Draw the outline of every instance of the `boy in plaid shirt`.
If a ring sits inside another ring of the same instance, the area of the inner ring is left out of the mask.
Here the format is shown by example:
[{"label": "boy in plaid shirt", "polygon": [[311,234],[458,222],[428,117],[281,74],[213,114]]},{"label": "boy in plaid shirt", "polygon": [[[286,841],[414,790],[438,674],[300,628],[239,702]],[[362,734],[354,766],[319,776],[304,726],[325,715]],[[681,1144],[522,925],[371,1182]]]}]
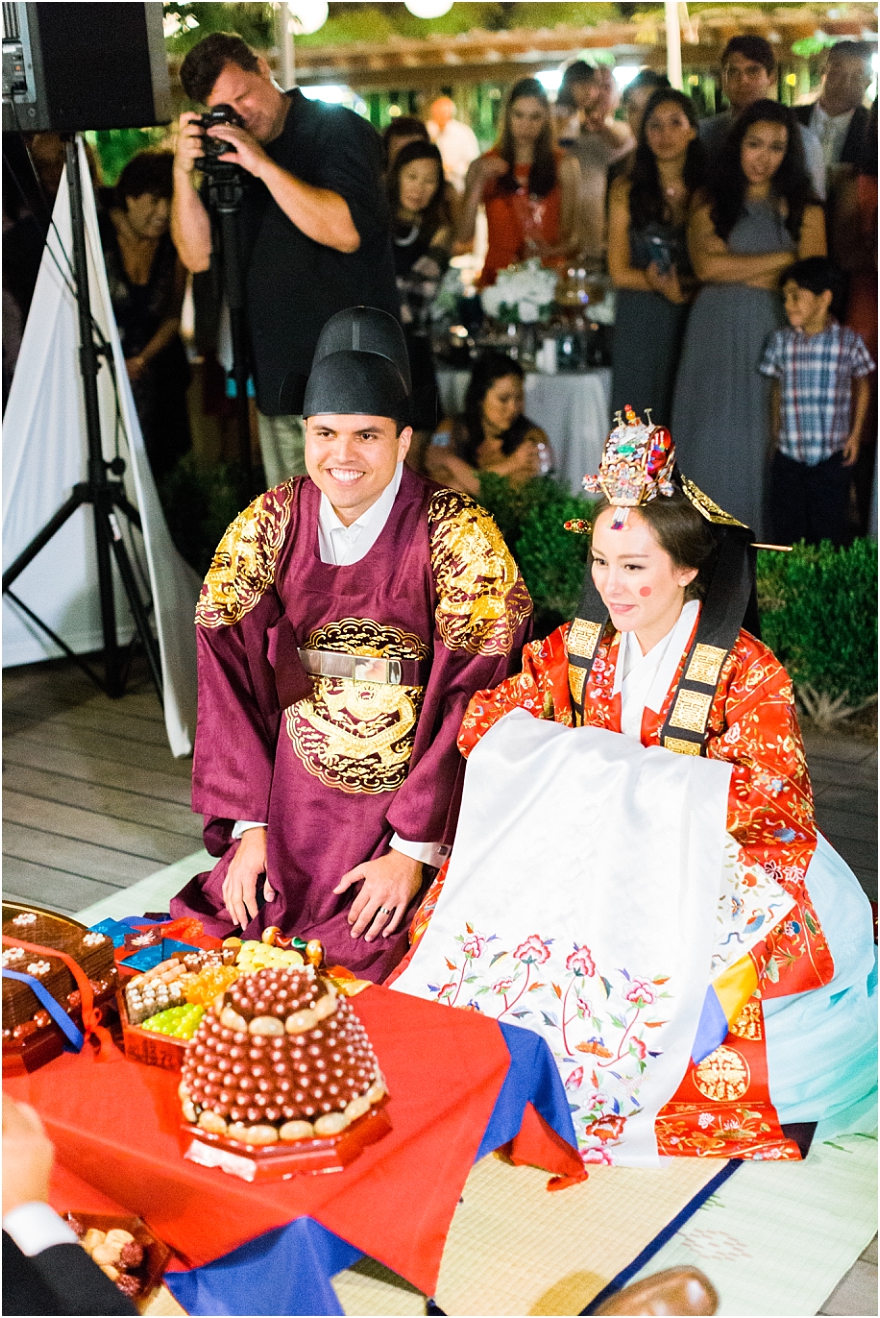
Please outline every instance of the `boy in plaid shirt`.
[{"label": "boy in plaid shirt", "polygon": [[851,481],[869,401],[868,376],[876,367],[860,335],[837,322],[829,311],[840,286],[832,264],[825,257],[810,257],[790,266],[784,274],[782,289],[789,328],[776,331],[769,340],[759,370],[774,379],[772,398],[772,432],[777,443],[770,470],[770,517],[774,537],[784,543],[830,541],[837,546],[845,542]]}]

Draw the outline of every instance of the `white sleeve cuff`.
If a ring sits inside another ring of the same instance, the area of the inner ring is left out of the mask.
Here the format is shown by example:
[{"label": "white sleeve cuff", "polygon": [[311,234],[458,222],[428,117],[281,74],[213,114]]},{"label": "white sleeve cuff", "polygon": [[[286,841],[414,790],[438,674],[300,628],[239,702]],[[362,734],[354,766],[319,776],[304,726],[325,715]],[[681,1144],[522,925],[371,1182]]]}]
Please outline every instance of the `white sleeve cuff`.
[{"label": "white sleeve cuff", "polygon": [[35,1201],[13,1207],[2,1219],[2,1228],[12,1239],[24,1255],[31,1257],[53,1246],[66,1243],[78,1243],[78,1238],[70,1226],[45,1202]]},{"label": "white sleeve cuff", "polygon": [[439,869],[445,861],[450,851],[450,847],[441,843],[409,841],[401,838],[394,832],[390,843],[390,847],[415,860]]},{"label": "white sleeve cuff", "polygon": [[237,821],[234,825],[232,831],[232,840],[239,840],[246,831],[255,828],[267,828],[266,822],[246,821]]}]

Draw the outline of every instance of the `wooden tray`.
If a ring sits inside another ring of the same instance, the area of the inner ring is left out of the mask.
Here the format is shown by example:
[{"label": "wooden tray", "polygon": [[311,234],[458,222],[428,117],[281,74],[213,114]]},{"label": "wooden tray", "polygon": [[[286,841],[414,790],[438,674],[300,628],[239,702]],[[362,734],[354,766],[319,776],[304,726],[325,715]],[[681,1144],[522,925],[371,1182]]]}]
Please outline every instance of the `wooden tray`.
[{"label": "wooden tray", "polygon": [[189,1040],[178,1039],[140,1028],[129,1023],[125,999],[124,988],[119,988],[116,994],[116,999],[122,1031],[124,1052],[128,1059],[172,1071],[180,1071]]},{"label": "wooden tray", "polygon": [[324,1138],[305,1139],[294,1143],[265,1146],[253,1146],[210,1133],[188,1123],[181,1126],[184,1157],[203,1166],[216,1167],[249,1182],[291,1178],[296,1173],[340,1172],[356,1159],[367,1146],[376,1142],[389,1133],[392,1127],[384,1106],[371,1110],[338,1135]]},{"label": "wooden tray", "polygon": [[[59,1027],[54,1022],[28,1035],[22,1040],[4,1040],[2,1054],[2,1073],[6,1076],[18,1075],[33,1071],[53,1060],[63,1053],[66,1041]],[[89,928],[74,918],[33,904],[4,900],[2,904],[2,919],[4,923],[18,914],[29,912],[50,916],[82,931]],[[95,1005],[101,1008],[106,1020],[107,1007],[113,1005],[115,989],[111,987],[104,994],[95,997]],[[73,1008],[67,1012],[72,1021],[82,1030],[82,1008]]]},{"label": "wooden tray", "polygon": [[71,1210],[64,1217],[75,1218],[88,1229],[93,1228],[106,1232],[117,1227],[129,1232],[144,1249],[144,1260],[141,1266],[130,1271],[141,1283],[141,1291],[133,1301],[140,1312],[144,1313],[156,1289],[161,1283],[172,1252],[168,1246],[156,1238],[142,1220],[136,1216],[90,1213]]}]

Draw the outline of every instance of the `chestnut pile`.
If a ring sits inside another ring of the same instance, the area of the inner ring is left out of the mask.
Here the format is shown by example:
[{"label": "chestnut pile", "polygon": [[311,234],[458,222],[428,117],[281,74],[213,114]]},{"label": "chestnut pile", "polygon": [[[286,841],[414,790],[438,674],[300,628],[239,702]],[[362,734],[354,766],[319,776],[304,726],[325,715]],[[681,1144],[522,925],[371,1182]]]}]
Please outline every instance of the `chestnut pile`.
[{"label": "chestnut pile", "polygon": [[67,1220],[79,1238],[80,1243],[93,1260],[116,1285],[118,1289],[130,1298],[134,1298],[142,1292],[142,1281],[132,1273],[143,1264],[144,1249],[130,1232],[121,1228],[114,1228],[106,1232],[96,1228],[88,1228],[73,1214],[67,1214]]},{"label": "chestnut pile", "polygon": [[208,1009],[188,1047],[179,1091],[185,1119],[205,1132],[247,1145],[263,1146],[338,1135],[385,1097],[386,1087],[366,1032],[346,998],[340,997],[334,984],[310,967],[264,969],[237,979]]}]

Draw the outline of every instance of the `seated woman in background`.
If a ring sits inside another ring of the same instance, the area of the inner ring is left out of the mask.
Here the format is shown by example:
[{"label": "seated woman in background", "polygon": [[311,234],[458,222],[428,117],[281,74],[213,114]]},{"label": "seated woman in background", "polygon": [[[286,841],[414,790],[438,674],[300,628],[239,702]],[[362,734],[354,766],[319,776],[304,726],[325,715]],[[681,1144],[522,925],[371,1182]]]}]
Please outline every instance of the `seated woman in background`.
[{"label": "seated woman in background", "polygon": [[612,184],[609,221],[608,267],[617,295],[611,398],[612,416],[638,397],[657,422],[669,423],[673,388],[694,281],[687,252],[686,227],[694,195],[705,179],[705,151],[699,138],[697,117],[691,98],[671,88],[654,91],[646,107],[631,173]]},{"label": "seated woman in background", "polygon": [[429,475],[445,486],[479,498],[481,472],[490,472],[507,478],[514,484],[522,484],[552,469],[553,459],[546,433],[524,415],[524,380],[522,368],[510,358],[498,353],[488,353],[475,364],[465,397],[463,414],[443,420],[426,453],[426,468]]},{"label": "seated woman in background", "polygon": [[111,299],[146,448],[154,477],[159,481],[192,446],[186,398],[191,373],[179,329],[187,276],[169,234],[173,154],[165,151],[143,151],[134,156],[123,169],[115,188],[105,197],[106,213],[101,216],[100,229]]},{"label": "seated woman in background", "polygon": [[465,248],[473,242],[478,206],[485,204],[488,232],[488,251],[478,283],[482,288],[494,283],[500,269],[537,255],[546,266],[576,250],[577,204],[579,177],[578,162],[553,146],[550,106],[545,91],[535,78],[523,78],[512,87],[503,115],[501,132],[496,146],[473,162],[468,171],[457,239]]},{"label": "seated woman in background", "polygon": [[413,140],[402,148],[395,156],[387,177],[387,187],[393,220],[392,232],[396,279],[401,303],[401,321],[404,329],[412,379],[412,415],[413,437],[407,461],[416,470],[421,469],[425,446],[438,421],[439,398],[432,356],[430,310],[440,282],[449,262],[453,237],[441,157],[438,148],[429,141]]},{"label": "seated woman in background", "polygon": [[682,463],[693,480],[734,516],[752,527],[759,539],[764,533],[766,468],[770,439],[770,382],[757,371],[768,335],[785,323],[779,287],[783,271],[797,259],[826,254],[824,214],[806,168],[800,129],[791,109],[764,98],[750,105],[734,122],[705,193],[694,209],[687,229],[692,268],[702,285],[690,311],[674,393],[672,425]]}]

